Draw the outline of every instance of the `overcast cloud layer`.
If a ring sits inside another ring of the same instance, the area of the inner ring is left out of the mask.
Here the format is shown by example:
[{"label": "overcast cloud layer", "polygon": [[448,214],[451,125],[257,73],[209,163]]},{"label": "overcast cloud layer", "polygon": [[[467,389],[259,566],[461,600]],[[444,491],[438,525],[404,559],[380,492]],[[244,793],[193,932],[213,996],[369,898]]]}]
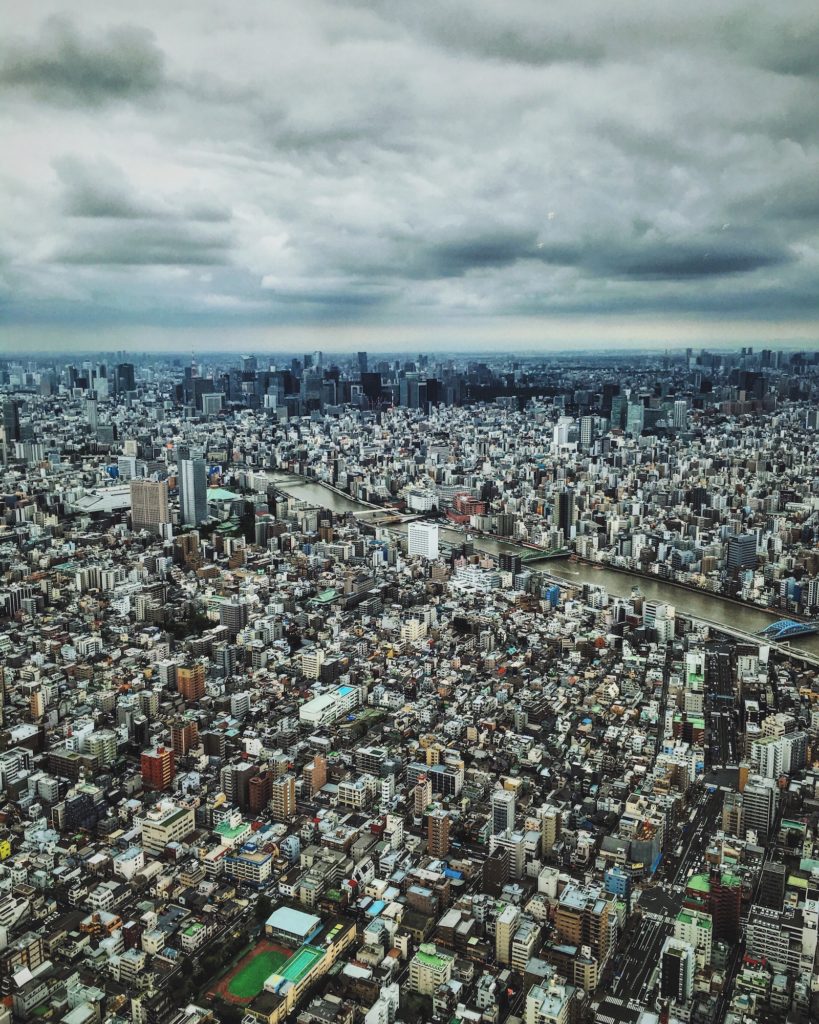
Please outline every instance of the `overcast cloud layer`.
[{"label": "overcast cloud layer", "polygon": [[328,2],[279,0],[50,3],[7,5],[0,56],[0,347],[68,341],[88,346],[198,338],[208,344],[311,339],[325,345],[537,344],[579,340],[617,343],[819,339],[819,11],[814,0],[776,5],[722,0],[615,4],[510,0]]}]

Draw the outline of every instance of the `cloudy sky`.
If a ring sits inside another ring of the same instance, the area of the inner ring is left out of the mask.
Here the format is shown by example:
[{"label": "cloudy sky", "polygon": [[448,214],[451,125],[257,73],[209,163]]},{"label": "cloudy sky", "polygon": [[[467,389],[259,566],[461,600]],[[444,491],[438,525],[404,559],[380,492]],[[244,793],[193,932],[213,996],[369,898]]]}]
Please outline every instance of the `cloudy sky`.
[{"label": "cloudy sky", "polygon": [[399,348],[795,342],[819,340],[819,11],[814,0],[781,4],[713,0],[604,2],[525,0],[240,0],[169,0],[48,2],[6,5],[0,58],[0,349],[64,345],[293,346]]}]

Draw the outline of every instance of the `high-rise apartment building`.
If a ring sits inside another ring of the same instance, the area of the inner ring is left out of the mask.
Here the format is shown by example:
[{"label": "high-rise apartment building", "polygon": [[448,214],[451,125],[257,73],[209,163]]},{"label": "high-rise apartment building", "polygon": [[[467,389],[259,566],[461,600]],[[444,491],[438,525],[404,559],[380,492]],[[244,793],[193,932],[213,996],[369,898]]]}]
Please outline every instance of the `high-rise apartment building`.
[{"label": "high-rise apartment building", "polygon": [[413,790],[414,812],[415,817],[421,817],[432,800],[432,782],[428,775],[422,775],[418,780]]},{"label": "high-rise apartment building", "polygon": [[205,665],[200,662],[189,666],[178,666],[177,671],[177,689],[187,703],[200,700],[205,696]]},{"label": "high-rise apartment building", "polygon": [[740,877],[714,869],[710,877],[709,905],[713,922],[713,937],[715,941],[722,940],[732,943],[739,941],[742,888]]},{"label": "high-rise apartment building", "polygon": [[450,817],[447,811],[437,808],[428,816],[428,851],[430,856],[441,858],[446,856],[450,848]]},{"label": "high-rise apartment building", "polygon": [[294,815],[296,810],[295,779],[293,775],[288,774],[281,776],[273,781],[271,789],[271,810],[274,820],[283,822],[291,819]]},{"label": "high-rise apartment building", "polygon": [[199,733],[197,721],[190,719],[181,719],[171,725],[171,744],[175,757],[184,756],[199,745]]},{"label": "high-rise apartment building", "polygon": [[577,945],[589,945],[594,956],[603,961],[608,954],[610,942],[609,916],[614,900],[599,887],[570,884],[566,886],[559,898],[555,916],[555,924],[560,941]]},{"label": "high-rise apartment building", "polygon": [[507,965],[511,964],[512,942],[521,918],[521,910],[512,904],[507,904],[498,916],[496,922],[495,931],[496,947],[495,952],[498,963]]},{"label": "high-rise apartment building", "polygon": [[175,767],[174,754],[172,750],[163,746],[158,746],[154,749],[142,752],[140,762],[143,785],[147,788],[158,790],[164,790],[169,788],[175,775]]},{"label": "high-rise apartment building", "polygon": [[136,532],[144,529],[157,534],[162,533],[162,527],[171,522],[169,507],[167,482],[142,479],[131,479],[130,484],[131,512],[132,529]]}]

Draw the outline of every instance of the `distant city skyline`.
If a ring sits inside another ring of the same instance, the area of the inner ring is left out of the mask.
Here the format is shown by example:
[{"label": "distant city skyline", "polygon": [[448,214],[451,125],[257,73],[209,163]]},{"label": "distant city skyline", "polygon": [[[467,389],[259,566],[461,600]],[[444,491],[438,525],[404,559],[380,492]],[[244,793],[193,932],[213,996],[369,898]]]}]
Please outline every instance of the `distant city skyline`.
[{"label": "distant city skyline", "polygon": [[819,78],[816,73],[819,13],[805,0],[774,9],[740,2],[620,5],[481,0],[412,4],[309,1],[299,4],[188,2],[125,4],[44,0],[9,12],[0,46],[0,125],[7,153],[0,181],[0,354],[23,350],[291,348],[409,350],[442,347],[472,350],[764,345],[811,346],[819,340],[819,148]]}]

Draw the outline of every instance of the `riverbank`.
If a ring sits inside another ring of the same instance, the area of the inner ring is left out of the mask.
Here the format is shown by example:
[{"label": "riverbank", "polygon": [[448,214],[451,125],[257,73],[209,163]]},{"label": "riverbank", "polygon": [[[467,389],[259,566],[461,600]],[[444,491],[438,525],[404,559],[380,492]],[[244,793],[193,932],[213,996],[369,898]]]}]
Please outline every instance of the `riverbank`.
[{"label": "riverbank", "polygon": [[[756,634],[782,615],[721,595],[646,575],[568,557],[527,560],[525,565],[536,568],[541,562],[541,570],[567,585],[588,584],[604,586],[611,596],[627,597],[630,588],[623,585],[630,577],[646,599],[660,601],[674,606],[680,617],[707,624],[714,628],[760,641]],[[341,513],[369,508],[366,504],[320,481],[310,481],[294,474],[280,473],[284,478],[277,483],[285,492]],[[484,535],[471,533],[476,550],[496,556],[506,550],[529,556],[532,549],[512,542],[492,539]],[[792,638],[788,646],[776,645],[775,649],[799,657],[805,652],[806,659],[812,663],[819,657],[819,635]],[[460,543],[471,532],[449,526],[441,526],[441,538],[449,543]],[[406,533],[406,523],[389,527],[393,532]]]},{"label": "riverbank", "polygon": [[668,586],[678,588],[690,593],[703,594],[718,598],[724,602],[731,603],[746,609],[751,609],[771,616],[773,621],[785,618],[806,622],[813,621],[809,616],[765,607],[741,599],[675,580],[667,579],[639,570],[628,569],[610,564],[599,562],[574,554],[573,560],[592,567],[646,580],[658,581]]}]

